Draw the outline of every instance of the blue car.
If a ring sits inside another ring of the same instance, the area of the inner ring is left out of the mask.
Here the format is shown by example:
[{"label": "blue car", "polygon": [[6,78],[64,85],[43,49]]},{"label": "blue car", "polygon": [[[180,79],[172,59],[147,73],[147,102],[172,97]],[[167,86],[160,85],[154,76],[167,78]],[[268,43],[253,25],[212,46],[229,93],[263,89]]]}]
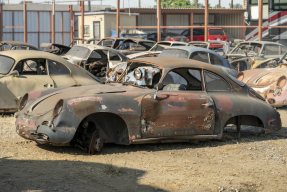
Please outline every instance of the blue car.
[{"label": "blue car", "polygon": [[162,53],[157,57],[173,57],[186,58],[195,60],[211,64],[219,67],[225,72],[230,75],[234,77],[237,75],[238,71],[237,71],[221,56],[215,52],[210,50],[198,47],[188,46],[179,46],[177,47],[169,47],[162,51]]}]

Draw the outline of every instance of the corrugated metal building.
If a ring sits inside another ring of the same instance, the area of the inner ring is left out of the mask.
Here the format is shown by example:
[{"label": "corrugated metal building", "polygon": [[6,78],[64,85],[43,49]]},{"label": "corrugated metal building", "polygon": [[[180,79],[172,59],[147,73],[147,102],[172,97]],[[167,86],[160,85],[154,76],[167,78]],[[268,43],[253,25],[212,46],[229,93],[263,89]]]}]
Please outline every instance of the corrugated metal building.
[{"label": "corrugated metal building", "polygon": [[[200,26],[204,26],[204,9],[196,8],[198,9],[162,9],[162,17],[161,26],[190,26],[191,24],[195,26],[199,25]],[[235,26],[244,25],[244,15],[245,9],[209,9],[209,26],[217,25],[220,26]],[[123,12],[139,13],[140,14],[137,18],[137,26],[155,26],[155,29],[141,29],[144,31],[151,32],[155,32],[157,23],[156,10],[155,8],[131,8],[129,9],[121,9],[122,13]],[[244,28],[225,28],[223,29],[235,38],[244,39]],[[173,29],[169,28],[165,30],[168,31],[180,33],[184,30],[189,28]],[[194,20],[191,23],[191,18]]]},{"label": "corrugated metal building", "polygon": [[[28,43],[35,45],[37,47],[39,47],[41,43],[51,42],[52,38],[52,4],[47,4],[34,3],[30,4],[27,4],[27,39]],[[71,44],[71,35],[78,36],[78,25],[77,23],[78,19],[75,13],[80,11],[80,5],[72,5],[72,12],[73,18],[71,21],[70,16],[69,5],[63,5],[55,4],[55,43],[67,45]],[[2,20],[3,24],[3,37],[0,36],[0,40],[24,41],[24,29],[23,4],[4,4],[2,6],[3,16]],[[90,11],[98,11],[112,6],[108,5],[92,5]],[[85,10],[88,10],[88,6],[85,6]]]}]

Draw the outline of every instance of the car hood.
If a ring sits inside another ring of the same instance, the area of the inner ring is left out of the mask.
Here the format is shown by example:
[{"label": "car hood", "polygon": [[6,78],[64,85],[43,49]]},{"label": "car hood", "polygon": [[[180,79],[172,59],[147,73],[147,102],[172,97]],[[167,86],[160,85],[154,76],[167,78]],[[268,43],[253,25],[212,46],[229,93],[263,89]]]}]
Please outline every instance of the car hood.
[{"label": "car hood", "polygon": [[245,80],[247,85],[251,86],[252,87],[264,87],[269,86],[276,82],[280,77],[285,75],[287,73],[287,69],[283,68],[279,68],[275,69],[256,69],[245,71],[243,72],[245,77],[243,78],[249,78]]},{"label": "car hood", "polygon": [[134,92],[141,94],[149,93],[150,89],[139,88],[134,86],[119,84],[121,83],[114,83],[112,84],[105,84],[86,86],[74,87],[68,88],[61,90],[56,91],[52,93],[39,98],[33,102],[33,103],[28,106],[25,107],[25,114],[31,116],[40,116],[45,114],[50,111],[52,111],[58,102],[62,99],[79,99],[79,101],[88,100],[93,100],[97,98],[97,95],[102,94],[110,93],[111,94],[115,93]]}]

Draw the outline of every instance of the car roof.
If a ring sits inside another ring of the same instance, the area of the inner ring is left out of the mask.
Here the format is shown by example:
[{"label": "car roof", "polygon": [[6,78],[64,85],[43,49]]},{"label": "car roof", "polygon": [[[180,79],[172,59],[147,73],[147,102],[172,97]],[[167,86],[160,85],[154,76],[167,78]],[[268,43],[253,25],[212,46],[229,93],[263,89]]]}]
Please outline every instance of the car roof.
[{"label": "car roof", "polygon": [[31,44],[23,42],[17,41],[1,41],[0,43],[4,43],[14,45],[12,46],[19,45],[23,45],[32,47],[36,49],[38,49],[38,48]]},{"label": "car roof", "polygon": [[281,44],[276,42],[264,41],[245,41],[238,44],[248,43],[252,43],[265,44],[270,44],[283,45]]},{"label": "car roof", "polygon": [[220,55],[215,52],[211,50],[199,47],[193,46],[175,46],[173,47],[168,47],[165,49],[179,49],[188,51],[190,53],[197,51],[200,51],[204,52],[211,53],[213,54],[221,57]]},{"label": "car roof", "polygon": [[206,63],[195,60],[185,58],[165,57],[146,57],[142,58],[135,59],[128,61],[128,63],[137,62],[142,62],[157,65],[165,69],[170,69],[179,67],[188,67],[193,68],[206,69],[217,72],[221,74],[224,73],[220,68]]},{"label": "car roof", "polygon": [[164,43],[177,44],[187,45],[189,43],[177,41],[160,41],[158,42],[157,43],[157,44]]},{"label": "car roof", "polygon": [[64,64],[70,63],[61,57],[54,54],[42,51],[32,50],[7,50],[9,51],[4,51],[0,52],[0,55],[7,56],[12,58],[16,60],[17,61],[24,60],[22,59],[44,58],[49,59],[60,62]]}]

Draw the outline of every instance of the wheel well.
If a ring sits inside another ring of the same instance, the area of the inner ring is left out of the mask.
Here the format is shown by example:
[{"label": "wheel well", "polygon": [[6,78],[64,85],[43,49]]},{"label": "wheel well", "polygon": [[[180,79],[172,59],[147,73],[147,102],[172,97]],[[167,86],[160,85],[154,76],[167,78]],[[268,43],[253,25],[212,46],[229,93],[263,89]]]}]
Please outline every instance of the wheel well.
[{"label": "wheel well", "polygon": [[88,127],[88,132],[93,132],[97,130],[99,133],[99,137],[103,139],[105,143],[127,144],[129,144],[129,139],[127,126],[124,120],[119,116],[115,114],[106,112],[101,112],[97,113],[91,114],[90,115],[83,119],[79,126],[77,130],[77,132],[81,132],[81,131],[84,127]]},{"label": "wheel well", "polygon": [[[263,124],[262,120],[255,116],[249,115],[243,115],[239,116],[241,119],[241,125],[245,125],[261,127],[264,128],[264,124]],[[238,116],[235,116],[231,118],[226,122],[225,127],[229,124],[236,124],[236,120]]]}]

